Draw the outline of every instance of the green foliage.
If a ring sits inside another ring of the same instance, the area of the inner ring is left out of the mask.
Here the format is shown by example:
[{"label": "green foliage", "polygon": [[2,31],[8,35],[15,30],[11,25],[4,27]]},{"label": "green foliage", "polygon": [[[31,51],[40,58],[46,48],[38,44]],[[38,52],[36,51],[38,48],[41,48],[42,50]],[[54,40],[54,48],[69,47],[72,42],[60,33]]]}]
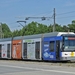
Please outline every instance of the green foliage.
[{"label": "green foliage", "polygon": [[19,31],[18,30],[14,30],[12,34],[13,37],[18,36],[19,36]]},{"label": "green foliage", "polygon": [[48,30],[47,26],[36,22],[32,22],[28,24],[26,28],[23,28],[23,32],[25,29],[25,34],[23,35],[25,35],[38,34],[47,32]]},{"label": "green foliage", "polygon": [[[48,33],[53,31],[53,26],[51,23],[49,26],[35,22],[32,22],[30,23],[22,28],[23,29],[18,30],[14,30],[12,33],[11,31],[7,24],[2,24],[2,28],[4,35],[5,39],[6,37],[10,37],[14,36],[12,37],[18,36],[31,35],[35,34]],[[73,19],[72,24],[65,25],[61,25],[57,24],[55,26],[55,31],[60,32],[69,32],[67,31],[75,32],[75,19],[74,21]]]},{"label": "green foliage", "polygon": [[12,33],[10,29],[7,24],[3,23],[5,24],[1,24],[2,28],[2,32],[3,32],[5,38],[13,36],[12,35]]},{"label": "green foliage", "polygon": [[48,27],[47,26],[42,24],[38,24],[38,33],[44,33],[48,32]]},{"label": "green foliage", "polygon": [[11,32],[7,24],[2,24],[1,23],[3,32]]},{"label": "green foliage", "polygon": [[72,24],[75,24],[75,20],[74,21],[73,19]]},{"label": "green foliage", "polygon": [[71,32],[75,32],[75,24],[73,22],[72,24],[68,24],[69,29]]},{"label": "green foliage", "polygon": [[63,27],[60,25],[56,24],[55,27],[57,32],[63,32]]},{"label": "green foliage", "polygon": [[70,31],[69,30],[68,26],[64,25],[63,27],[63,31],[66,32]]},{"label": "green foliage", "polygon": [[53,30],[53,25],[50,24],[48,28],[48,32],[52,32]]}]

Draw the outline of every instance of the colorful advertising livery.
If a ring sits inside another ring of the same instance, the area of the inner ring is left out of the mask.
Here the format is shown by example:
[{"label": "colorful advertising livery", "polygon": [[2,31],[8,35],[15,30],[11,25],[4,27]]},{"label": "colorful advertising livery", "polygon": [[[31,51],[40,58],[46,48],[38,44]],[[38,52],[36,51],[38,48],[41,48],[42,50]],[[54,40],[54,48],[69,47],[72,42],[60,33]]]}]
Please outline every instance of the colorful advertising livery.
[{"label": "colorful advertising livery", "polygon": [[22,53],[22,41],[20,40],[13,40],[12,43],[12,58],[15,59],[21,59]]}]

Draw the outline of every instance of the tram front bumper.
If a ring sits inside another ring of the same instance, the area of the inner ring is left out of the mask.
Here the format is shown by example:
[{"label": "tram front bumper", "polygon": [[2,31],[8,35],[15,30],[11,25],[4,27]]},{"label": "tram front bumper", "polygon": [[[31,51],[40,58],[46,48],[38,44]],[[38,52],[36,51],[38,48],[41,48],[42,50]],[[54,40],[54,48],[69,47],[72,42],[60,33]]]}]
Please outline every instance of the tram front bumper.
[{"label": "tram front bumper", "polygon": [[61,57],[60,61],[61,60],[62,60],[69,61],[67,60],[73,61],[71,60],[75,61],[75,57]]}]

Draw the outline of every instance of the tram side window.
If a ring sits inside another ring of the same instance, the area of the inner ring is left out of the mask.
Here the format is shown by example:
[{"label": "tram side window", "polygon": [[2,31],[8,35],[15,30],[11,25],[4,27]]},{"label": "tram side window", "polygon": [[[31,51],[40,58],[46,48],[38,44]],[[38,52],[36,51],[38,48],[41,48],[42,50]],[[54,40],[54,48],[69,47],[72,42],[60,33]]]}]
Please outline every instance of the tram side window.
[{"label": "tram side window", "polygon": [[1,56],[2,45],[0,43],[0,58]]},{"label": "tram side window", "polygon": [[10,44],[7,44],[7,51],[10,52]]},{"label": "tram side window", "polygon": [[25,43],[23,44],[24,50],[27,50],[27,43]]},{"label": "tram side window", "polygon": [[36,51],[35,55],[36,59],[39,59],[40,57],[40,42],[36,42],[35,49],[36,47]]},{"label": "tram side window", "polygon": [[50,47],[50,52],[53,52],[54,50],[54,41],[51,41],[50,44],[49,49]]},{"label": "tram side window", "polygon": [[36,50],[40,50],[40,42],[36,42]]},{"label": "tram side window", "polygon": [[7,44],[7,57],[10,57],[10,44]]},{"label": "tram side window", "polygon": [[23,54],[26,58],[27,56],[27,43],[23,43],[23,47],[24,51],[23,49]]}]

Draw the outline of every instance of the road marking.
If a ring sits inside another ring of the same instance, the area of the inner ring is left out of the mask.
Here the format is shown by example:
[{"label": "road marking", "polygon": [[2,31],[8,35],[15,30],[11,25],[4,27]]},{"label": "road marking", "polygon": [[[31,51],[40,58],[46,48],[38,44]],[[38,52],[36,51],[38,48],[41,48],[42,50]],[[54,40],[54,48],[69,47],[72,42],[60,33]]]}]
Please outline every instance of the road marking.
[{"label": "road marking", "polygon": [[1,66],[14,68],[25,69],[33,70],[42,71],[51,72],[64,73],[71,74],[75,74],[75,72],[63,71],[53,70],[45,69],[33,68],[27,67],[17,66],[5,65],[0,65]]}]

